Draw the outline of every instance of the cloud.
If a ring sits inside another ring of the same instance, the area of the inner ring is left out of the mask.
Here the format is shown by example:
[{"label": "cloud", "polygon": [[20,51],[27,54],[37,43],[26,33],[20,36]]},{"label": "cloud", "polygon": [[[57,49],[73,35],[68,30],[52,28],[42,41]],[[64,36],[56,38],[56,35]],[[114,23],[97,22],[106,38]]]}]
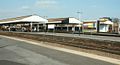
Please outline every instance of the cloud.
[{"label": "cloud", "polygon": [[31,8],[28,6],[21,6],[20,9],[25,10],[27,10]]},{"label": "cloud", "polygon": [[38,0],[35,4],[35,6],[41,8],[46,9],[57,8],[58,4],[57,0]]}]

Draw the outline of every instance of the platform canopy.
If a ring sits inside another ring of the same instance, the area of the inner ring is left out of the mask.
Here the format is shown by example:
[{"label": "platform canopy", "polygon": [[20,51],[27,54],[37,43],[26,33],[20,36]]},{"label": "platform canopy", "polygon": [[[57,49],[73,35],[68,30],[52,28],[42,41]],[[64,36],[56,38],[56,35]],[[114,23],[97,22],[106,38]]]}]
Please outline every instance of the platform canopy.
[{"label": "platform canopy", "polygon": [[48,23],[50,24],[54,24],[52,23],[57,24],[81,24],[83,23],[79,20],[73,17],[69,17],[65,18],[54,18],[48,19]]},{"label": "platform canopy", "polygon": [[41,17],[37,15],[29,15],[27,16],[22,16],[14,18],[11,18],[0,20],[0,24],[4,24],[15,23],[31,23],[29,22],[36,23],[42,23],[40,24],[48,23],[48,20]]}]

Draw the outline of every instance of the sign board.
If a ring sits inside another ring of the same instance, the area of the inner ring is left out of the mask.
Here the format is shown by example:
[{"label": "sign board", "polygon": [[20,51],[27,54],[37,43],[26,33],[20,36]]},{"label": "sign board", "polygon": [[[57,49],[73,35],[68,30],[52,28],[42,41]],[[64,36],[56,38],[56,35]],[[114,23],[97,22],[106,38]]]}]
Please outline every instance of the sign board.
[{"label": "sign board", "polygon": [[54,29],[55,27],[55,25],[48,25],[48,29]]},{"label": "sign board", "polygon": [[84,23],[84,27],[87,28],[96,28],[96,24],[94,23]]}]

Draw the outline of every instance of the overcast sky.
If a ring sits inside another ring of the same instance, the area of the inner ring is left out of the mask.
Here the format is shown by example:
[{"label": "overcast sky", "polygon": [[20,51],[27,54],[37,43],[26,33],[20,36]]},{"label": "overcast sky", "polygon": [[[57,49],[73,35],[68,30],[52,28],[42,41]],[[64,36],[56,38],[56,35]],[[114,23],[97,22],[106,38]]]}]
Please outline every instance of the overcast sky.
[{"label": "overcast sky", "polygon": [[19,16],[26,15],[37,14],[41,16],[48,16],[48,18],[69,17],[78,17],[77,11],[78,11],[82,12],[81,17],[83,19],[98,19],[99,17],[103,17],[107,16],[112,17],[116,17],[120,18],[120,0],[0,0],[0,19],[7,18],[9,18]]}]

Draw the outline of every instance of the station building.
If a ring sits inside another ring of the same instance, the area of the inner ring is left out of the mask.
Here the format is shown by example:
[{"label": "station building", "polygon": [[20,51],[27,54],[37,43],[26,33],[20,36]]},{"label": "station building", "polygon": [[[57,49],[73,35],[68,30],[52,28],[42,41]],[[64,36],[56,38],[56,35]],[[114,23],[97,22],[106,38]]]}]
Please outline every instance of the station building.
[{"label": "station building", "polygon": [[[0,20],[0,31],[10,31],[25,32],[37,32],[50,31],[65,32],[95,32],[93,33],[102,32],[112,32],[114,27],[113,26],[114,23],[112,21],[109,17],[103,17],[98,20],[85,20],[82,22],[79,20],[73,17],[61,18],[54,18],[46,19],[40,16],[36,15],[26,15],[28,16],[23,16],[12,18],[11,18]],[[120,29],[118,29],[118,33],[119,31]],[[119,25],[120,27],[120,24]]]},{"label": "station building", "polygon": [[48,19],[48,30],[51,30],[61,32],[74,32],[72,31],[77,32],[79,31],[79,33],[82,29],[82,25],[81,27],[82,23],[82,22],[77,19],[73,17],[68,17],[66,18],[52,18]]},{"label": "station building", "polygon": [[99,27],[99,32],[112,32],[113,24],[112,19],[111,21],[110,17],[103,17],[98,20],[99,21],[98,25],[99,23],[98,29]]},{"label": "station building", "polygon": [[113,23],[111,18],[109,17],[103,17],[101,18],[97,19],[99,20],[84,20],[83,23],[83,27],[82,25],[83,31],[84,32],[91,32],[96,33],[94,32],[99,33],[112,33],[113,31],[113,24],[115,23]]},{"label": "station building", "polygon": [[113,23],[113,32],[116,34],[120,33],[120,19],[116,18],[114,18],[112,19]]},{"label": "station building", "polygon": [[11,18],[0,20],[0,30],[3,31],[19,31],[22,32],[20,31],[25,32],[39,31],[43,31],[46,27],[45,28],[46,24],[47,22],[48,24],[48,20],[41,17],[37,15],[30,15],[26,16],[22,16],[13,18]]},{"label": "station building", "polygon": [[83,23],[83,27],[82,25],[83,31],[84,32],[90,32],[97,33],[98,28],[97,30],[97,23],[98,25],[97,20],[84,20]]}]

